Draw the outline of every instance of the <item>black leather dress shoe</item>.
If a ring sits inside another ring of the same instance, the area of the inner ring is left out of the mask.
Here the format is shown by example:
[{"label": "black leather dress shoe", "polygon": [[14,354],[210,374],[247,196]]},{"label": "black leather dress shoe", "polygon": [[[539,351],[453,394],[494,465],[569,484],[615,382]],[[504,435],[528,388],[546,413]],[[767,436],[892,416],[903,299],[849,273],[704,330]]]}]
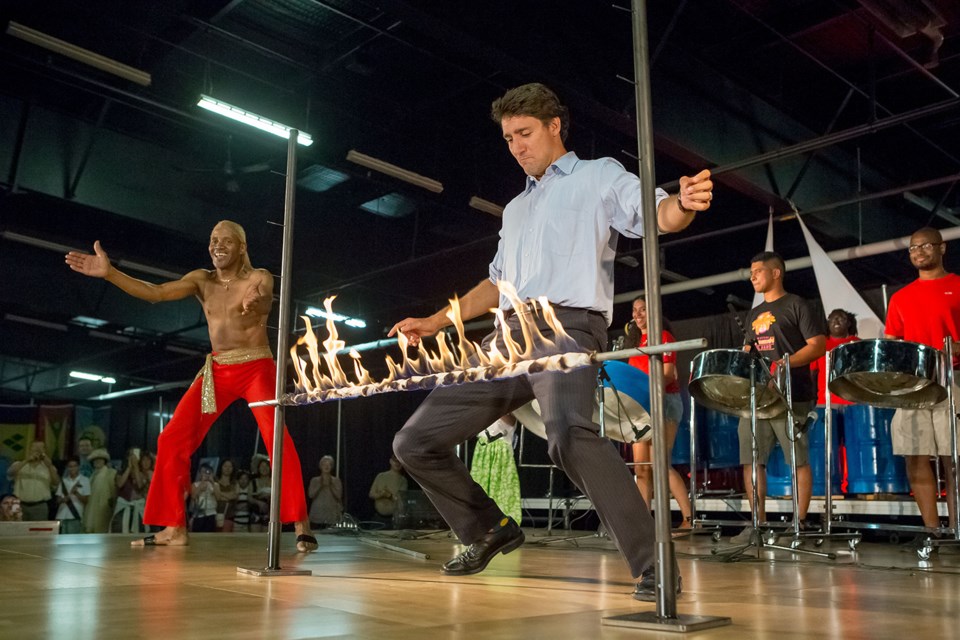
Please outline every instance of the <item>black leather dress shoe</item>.
[{"label": "black leather dress shoe", "polygon": [[470,545],[466,550],[459,554],[443,565],[442,572],[448,575],[470,575],[484,570],[492,558],[499,553],[507,554],[518,548],[524,541],[525,535],[515,521],[511,518],[504,518],[498,527],[484,535],[480,540]]},{"label": "black leather dress shoe", "polygon": [[[656,582],[655,571],[652,567],[642,572],[640,580],[636,585],[635,590],[632,595],[637,600],[647,602],[656,602]],[[678,596],[682,591],[682,578],[678,573],[677,578],[677,592]]]}]

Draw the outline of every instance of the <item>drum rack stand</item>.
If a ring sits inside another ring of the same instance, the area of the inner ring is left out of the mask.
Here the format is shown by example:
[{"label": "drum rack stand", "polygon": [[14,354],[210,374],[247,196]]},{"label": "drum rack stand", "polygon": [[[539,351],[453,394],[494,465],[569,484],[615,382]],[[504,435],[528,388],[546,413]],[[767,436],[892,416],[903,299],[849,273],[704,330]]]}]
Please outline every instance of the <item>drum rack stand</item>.
[{"label": "drum rack stand", "polygon": [[[786,427],[790,442],[790,459],[793,518],[792,526],[782,533],[770,529],[765,536],[759,520],[758,483],[758,459],[759,455],[756,437],[757,428],[756,368],[759,357],[751,351],[750,378],[750,411],[752,494],[751,509],[750,538],[747,543],[733,546],[725,549],[714,549],[711,554],[724,557],[728,561],[734,561],[751,547],[756,547],[758,557],[763,549],[779,550],[799,554],[805,554],[836,560],[836,553],[799,548],[805,539],[815,539],[819,545],[825,537],[837,535],[824,532],[804,532],[800,531],[797,471],[792,399],[791,374],[788,357],[784,359],[786,411]],[[691,506],[694,526],[741,525],[742,521],[696,519],[695,495],[691,495]],[[691,465],[695,472],[694,444],[695,440],[694,421],[691,419]],[[778,545],[776,540],[785,535],[792,535],[789,546]],[[846,538],[850,539],[850,534],[841,534]],[[714,533],[714,541],[719,538]]]},{"label": "drum rack stand", "polygon": [[[826,472],[828,490],[824,518],[825,535],[838,536],[830,532],[833,523],[845,528],[872,530],[915,532],[920,534],[921,541],[916,550],[920,561],[928,561],[934,549],[943,546],[960,546],[960,527],[949,527],[932,529],[924,526],[902,525],[890,525],[833,519],[830,492],[829,444],[825,447],[828,453]],[[945,382],[949,412],[951,440],[951,456],[953,468],[953,493],[946,498],[953,501],[954,514],[960,514],[960,465],[958,465],[958,449],[956,399],[954,393],[953,348],[951,337],[944,339],[944,360]],[[826,395],[826,436],[828,444],[831,433],[832,422],[831,411],[831,394],[828,388]],[[828,376],[832,371],[832,355],[829,351],[826,355],[825,365]],[[851,549],[855,548],[856,543],[851,540]],[[939,537],[947,534],[952,537]]]}]

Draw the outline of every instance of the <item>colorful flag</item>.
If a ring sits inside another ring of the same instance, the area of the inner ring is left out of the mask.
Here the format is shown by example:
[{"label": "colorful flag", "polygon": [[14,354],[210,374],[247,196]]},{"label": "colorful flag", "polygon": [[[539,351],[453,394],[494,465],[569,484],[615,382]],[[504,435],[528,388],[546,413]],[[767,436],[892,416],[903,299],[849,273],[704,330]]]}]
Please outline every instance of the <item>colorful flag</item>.
[{"label": "colorful flag", "polygon": [[55,461],[63,460],[69,455],[72,444],[70,437],[74,411],[74,405],[41,405],[39,409],[37,437],[45,442],[48,456]]},{"label": "colorful flag", "polygon": [[26,452],[35,438],[37,427],[37,407],[29,405],[0,405],[0,456],[12,461],[23,460]]}]

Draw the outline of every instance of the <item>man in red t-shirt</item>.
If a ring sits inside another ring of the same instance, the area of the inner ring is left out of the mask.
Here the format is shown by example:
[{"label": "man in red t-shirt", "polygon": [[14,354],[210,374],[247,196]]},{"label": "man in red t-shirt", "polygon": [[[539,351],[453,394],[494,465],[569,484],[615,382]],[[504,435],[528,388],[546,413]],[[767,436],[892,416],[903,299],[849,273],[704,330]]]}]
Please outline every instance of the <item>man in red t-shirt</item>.
[{"label": "man in red t-shirt", "polygon": [[[884,337],[921,343],[942,350],[946,336],[952,339],[954,353],[958,353],[960,330],[960,276],[946,272],[943,263],[945,245],[939,230],[923,227],[911,236],[909,251],[910,261],[918,271],[918,278],[890,297]],[[930,456],[939,456],[946,471],[948,497],[954,491],[949,409],[945,400],[931,409],[898,409],[891,424],[891,431],[894,454],[905,456],[908,479],[925,526],[933,528],[940,525],[937,507],[937,489],[935,475],[930,462]],[[956,526],[953,500],[947,499],[950,526]],[[956,356],[952,367],[957,368]]]}]

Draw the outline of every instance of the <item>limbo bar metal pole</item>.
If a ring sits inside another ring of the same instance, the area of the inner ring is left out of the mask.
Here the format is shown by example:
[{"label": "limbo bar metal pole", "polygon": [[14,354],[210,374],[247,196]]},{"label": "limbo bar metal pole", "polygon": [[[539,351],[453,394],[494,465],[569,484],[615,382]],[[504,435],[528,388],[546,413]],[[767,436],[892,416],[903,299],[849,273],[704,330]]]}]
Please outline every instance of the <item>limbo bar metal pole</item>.
[{"label": "limbo bar metal pole", "polygon": [[[605,619],[603,624],[658,630],[668,630],[685,632],[731,623],[729,618],[677,615],[676,606],[678,578],[671,534],[668,486],[669,455],[663,418],[663,355],[655,355],[650,358],[651,417],[654,428],[654,471],[657,593],[655,614],[634,614]],[[652,111],[650,87],[646,0],[632,0],[632,24],[640,180],[643,196],[641,200],[644,223],[644,271],[648,317],[648,345],[659,345],[662,341],[662,324],[657,214],[654,193],[655,186]]]},{"label": "limbo bar metal pole", "polygon": [[[289,133],[287,156],[281,269],[279,297],[279,325],[276,352],[277,369],[275,385],[275,397],[280,398],[285,391],[288,350],[287,340],[290,330],[291,268],[296,179],[296,159],[298,130],[292,128]],[[282,570],[279,561],[281,532],[280,509],[282,490],[282,464],[285,406],[277,402],[274,408],[274,425],[272,450],[270,520],[268,530],[268,565],[261,570],[238,567],[239,571],[256,575],[292,575],[311,574],[309,570]]]}]

